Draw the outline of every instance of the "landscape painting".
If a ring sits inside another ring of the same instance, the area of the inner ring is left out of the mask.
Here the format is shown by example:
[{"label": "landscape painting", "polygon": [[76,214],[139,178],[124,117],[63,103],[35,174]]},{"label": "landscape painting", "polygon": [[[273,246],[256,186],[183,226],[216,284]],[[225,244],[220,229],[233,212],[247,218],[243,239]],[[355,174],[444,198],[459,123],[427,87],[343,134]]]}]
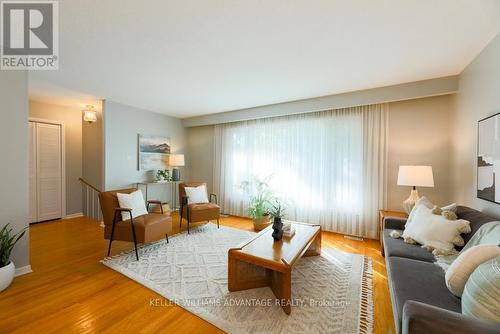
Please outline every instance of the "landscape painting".
[{"label": "landscape painting", "polygon": [[486,200],[498,203],[500,203],[500,113],[481,120],[478,123],[478,137],[477,172],[477,197]]},{"label": "landscape painting", "polygon": [[170,152],[170,138],[162,136],[147,135],[139,134],[138,144],[139,150],[139,164],[138,169],[142,171],[148,171],[162,169],[166,169],[168,166],[168,160]]}]

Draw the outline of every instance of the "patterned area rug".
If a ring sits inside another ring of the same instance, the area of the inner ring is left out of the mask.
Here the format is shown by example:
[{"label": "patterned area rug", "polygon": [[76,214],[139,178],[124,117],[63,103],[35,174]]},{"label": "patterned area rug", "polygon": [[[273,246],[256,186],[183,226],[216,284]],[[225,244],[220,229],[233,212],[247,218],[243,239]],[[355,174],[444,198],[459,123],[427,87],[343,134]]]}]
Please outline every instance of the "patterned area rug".
[{"label": "patterned area rug", "polygon": [[136,261],[134,251],[120,254],[103,260],[103,264],[121,273],[158,293],[167,299],[160,301],[158,307],[173,302],[229,333],[372,333],[373,315],[371,271],[371,258],[324,248],[321,256],[302,258],[292,271],[292,291],[293,303],[291,315],[286,315],[280,306],[275,304],[275,298],[270,288],[262,288],[230,293],[227,289],[227,254],[229,248],[237,246],[252,236],[252,232],[221,226],[219,230],[213,224],[208,224],[191,230],[191,234],[184,233],[173,236],[168,244],[165,240],[142,246],[139,251],[140,261]]}]

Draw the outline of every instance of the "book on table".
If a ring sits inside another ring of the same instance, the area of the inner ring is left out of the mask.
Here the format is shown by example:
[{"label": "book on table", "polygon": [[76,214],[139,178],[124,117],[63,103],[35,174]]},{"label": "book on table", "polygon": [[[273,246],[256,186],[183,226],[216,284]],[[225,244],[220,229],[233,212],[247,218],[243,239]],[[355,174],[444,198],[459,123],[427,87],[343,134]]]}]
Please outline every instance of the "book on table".
[{"label": "book on table", "polygon": [[293,237],[295,233],[295,229],[290,222],[286,221],[285,221],[283,225],[283,236],[286,237]]}]

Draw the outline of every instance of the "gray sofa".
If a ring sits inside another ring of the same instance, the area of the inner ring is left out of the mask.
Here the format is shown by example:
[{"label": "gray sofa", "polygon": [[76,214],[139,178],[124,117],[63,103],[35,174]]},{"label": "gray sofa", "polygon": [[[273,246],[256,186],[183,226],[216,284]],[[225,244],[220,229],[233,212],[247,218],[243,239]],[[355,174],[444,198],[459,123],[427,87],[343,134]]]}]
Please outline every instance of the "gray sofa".
[{"label": "gray sofa", "polygon": [[[398,334],[417,333],[427,334],[436,333],[500,333],[500,326],[461,314],[461,300],[453,295],[447,288],[445,282],[445,272],[435,264],[433,255],[419,246],[404,243],[402,239],[390,238],[389,233],[393,230],[403,231],[406,219],[390,218],[385,218],[383,240],[388,278],[396,329]],[[457,209],[457,217],[470,221],[471,225],[471,233],[463,236],[466,244],[483,223],[496,220],[476,210],[460,205]]]}]

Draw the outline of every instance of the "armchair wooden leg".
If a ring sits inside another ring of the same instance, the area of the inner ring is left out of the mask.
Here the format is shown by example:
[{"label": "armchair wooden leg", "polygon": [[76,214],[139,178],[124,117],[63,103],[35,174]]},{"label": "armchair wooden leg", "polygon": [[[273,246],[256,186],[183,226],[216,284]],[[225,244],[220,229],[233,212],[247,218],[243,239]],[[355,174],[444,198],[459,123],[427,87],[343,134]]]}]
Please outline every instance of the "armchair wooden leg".
[{"label": "armchair wooden leg", "polygon": [[112,243],[113,240],[111,235],[111,237],[109,241],[107,256],[109,257],[110,256],[110,252]]},{"label": "armchair wooden leg", "polygon": [[110,256],[110,252],[113,239],[114,235],[116,220],[116,211],[113,218],[112,229],[111,234],[109,242],[107,255],[108,257]]},{"label": "armchair wooden leg", "polygon": [[137,243],[135,230],[132,219],[131,220],[131,226],[133,238],[135,250],[136,258],[137,262],[139,260],[137,247]]},{"label": "armchair wooden leg", "polygon": [[187,225],[188,234],[190,234],[189,222],[188,220]]},{"label": "armchair wooden leg", "polygon": [[166,234],[166,239],[167,243],[169,243],[168,234]]},{"label": "armchair wooden leg", "polygon": [[219,217],[217,220],[217,228],[219,228]]}]

